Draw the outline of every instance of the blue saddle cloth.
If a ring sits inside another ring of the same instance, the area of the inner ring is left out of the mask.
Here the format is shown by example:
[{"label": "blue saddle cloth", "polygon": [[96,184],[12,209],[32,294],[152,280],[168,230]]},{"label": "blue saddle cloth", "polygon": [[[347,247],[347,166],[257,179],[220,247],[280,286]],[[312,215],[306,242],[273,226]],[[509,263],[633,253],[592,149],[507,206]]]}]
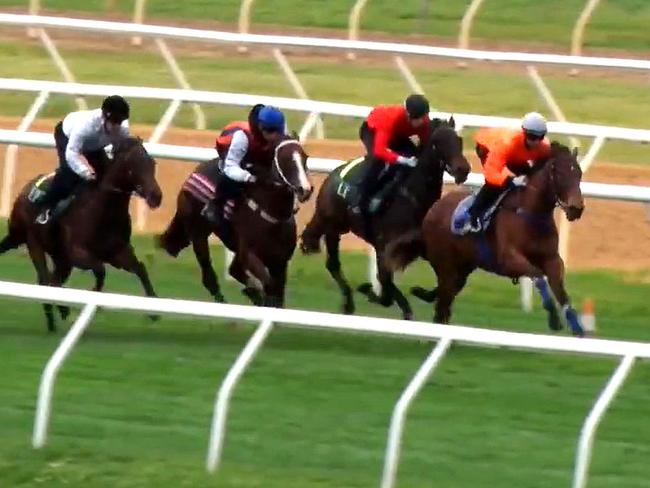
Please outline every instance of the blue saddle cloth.
[{"label": "blue saddle cloth", "polygon": [[[464,230],[463,229],[467,221],[470,217],[468,211],[476,197],[476,193],[474,193],[461,200],[452,214],[451,225],[451,232],[456,235],[464,235]],[[480,218],[481,226],[481,232],[485,232],[489,227],[495,214],[503,200],[509,192],[511,190],[505,190],[498,198],[495,203],[486,210]]]}]

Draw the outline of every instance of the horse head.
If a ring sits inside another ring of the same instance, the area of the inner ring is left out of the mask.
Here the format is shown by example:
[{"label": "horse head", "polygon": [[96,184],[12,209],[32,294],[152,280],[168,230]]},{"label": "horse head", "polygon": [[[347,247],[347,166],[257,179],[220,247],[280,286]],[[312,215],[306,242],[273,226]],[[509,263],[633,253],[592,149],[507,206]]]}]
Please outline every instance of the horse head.
[{"label": "horse head", "polygon": [[144,147],[142,139],[138,137],[127,137],[113,146],[113,161],[102,183],[111,189],[136,194],[144,199],[149,207],[154,209],[160,206],[162,199],[162,193],[155,176],[155,167],[156,163]]},{"label": "horse head", "polygon": [[277,145],[274,150],[274,154],[273,165],[271,169],[271,179],[274,184],[284,186],[294,193],[300,202],[304,202],[308,200],[313,192],[313,186],[308,177],[307,170],[307,161],[308,157],[301,144],[295,137],[285,136]]},{"label": "horse head", "polygon": [[545,166],[549,174],[549,182],[555,201],[565,213],[568,220],[573,221],[580,218],[585,208],[583,196],[581,192],[580,186],[582,175],[582,170],[577,160],[577,148],[571,150],[566,146],[554,141],[551,145],[551,155]]},{"label": "horse head", "polygon": [[431,146],[424,149],[425,152],[436,156],[437,161],[455,180],[456,184],[461,184],[466,180],[471,168],[469,163],[463,154],[463,142],[461,137],[456,134],[455,127],[455,121],[452,115],[449,120],[434,119],[432,122],[432,129],[430,141]]}]

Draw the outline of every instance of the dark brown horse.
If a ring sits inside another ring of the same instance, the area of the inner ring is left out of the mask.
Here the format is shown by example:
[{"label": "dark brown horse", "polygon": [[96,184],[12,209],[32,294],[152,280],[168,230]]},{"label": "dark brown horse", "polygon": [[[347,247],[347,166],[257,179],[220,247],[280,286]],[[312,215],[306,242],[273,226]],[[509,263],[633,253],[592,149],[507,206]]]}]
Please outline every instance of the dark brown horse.
[{"label": "dark brown horse", "polygon": [[320,239],[324,236],[327,252],[326,267],[338,285],[344,299],[343,312],[349,314],[354,313],[355,307],[351,289],[342,271],[339,256],[340,235],[351,231],[375,247],[377,258],[378,280],[381,285],[381,296],[376,295],[368,282],[357,288],[373,302],[388,308],[396,300],[405,320],[412,319],[412,310],[408,301],[393,282],[393,274],[385,265],[385,245],[405,233],[418,229],[429,207],[441,197],[444,170],[448,171],[458,183],[464,182],[471,168],[462,151],[462,140],[456,133],[454,120],[445,121],[437,119],[433,121],[431,143],[422,149],[418,157],[418,164],[410,172],[388,203],[385,211],[374,216],[371,223],[373,236],[366,236],[360,218],[352,213],[347,202],[339,190],[343,181],[344,166],[330,174],[323,184],[318,195],[315,213],[302,234],[301,250],[305,253],[320,252]]},{"label": "dark brown horse", "polygon": [[234,237],[225,236],[221,229],[208,221],[200,214],[205,202],[214,196],[217,166],[218,160],[202,163],[188,179],[178,196],[176,213],[164,233],[158,236],[158,245],[175,258],[180,251],[191,243],[202,273],[202,283],[218,303],[225,301],[211,262],[208,238],[214,232],[235,255],[229,269],[229,274],[245,286],[243,292],[255,305],[283,306],[288,264],[295,250],[296,242],[295,200],[303,202],[309,199],[314,188],[307,177],[307,155],[298,140],[293,137],[285,136],[274,149],[275,154],[272,166],[268,168],[257,166],[248,169],[257,176],[258,183],[246,187],[242,200],[233,213],[231,219]]},{"label": "dark brown horse", "polygon": [[[96,168],[99,182],[83,186],[76,195],[68,210],[56,220],[45,225],[36,224],[34,220],[38,212],[28,196],[38,178],[27,183],[15,201],[8,223],[8,234],[0,243],[0,254],[25,244],[37,273],[38,283],[42,285],[61,286],[67,281],[73,267],[92,271],[96,280],[94,290],[101,291],[105,280],[105,263],[138,275],[147,296],[156,296],[143,263],[138,260],[130,243],[131,227],[129,204],[133,193],[143,197],[150,208],[156,208],[161,204],[162,193],[155,177],[155,161],[147,152],[139,138],[130,137],[122,141],[113,148],[114,159],[104,168]],[[48,330],[56,330],[52,305],[44,304]],[[51,256],[54,268],[51,274],[48,268],[45,255]],[[69,309],[62,306],[59,310],[63,319],[67,317]]]},{"label": "dark brown horse", "polygon": [[468,196],[467,192],[454,192],[447,195],[433,205],[427,213],[420,231],[399,238],[388,246],[388,261],[392,270],[402,268],[421,255],[427,259],[437,275],[438,287],[429,291],[418,287],[412,290],[415,295],[429,302],[436,301],[434,321],[438,323],[449,323],[453,299],[463,288],[469,275],[478,267],[516,280],[521,277],[532,277],[544,301],[544,306],[549,313],[549,326],[553,329],[561,328],[557,310],[547,287],[545,276],[574,334],[582,336],[583,330],[575,311],[571,306],[564,284],[564,263],[558,252],[558,234],[553,214],[556,205],[563,209],[569,221],[579,219],[585,209],[580,187],[582,172],[576,159],[577,151],[571,151],[566,146],[552,142],[550,159],[537,164],[525,188],[513,190],[504,198],[487,231],[478,235],[454,235],[451,228],[452,215],[460,202]]}]

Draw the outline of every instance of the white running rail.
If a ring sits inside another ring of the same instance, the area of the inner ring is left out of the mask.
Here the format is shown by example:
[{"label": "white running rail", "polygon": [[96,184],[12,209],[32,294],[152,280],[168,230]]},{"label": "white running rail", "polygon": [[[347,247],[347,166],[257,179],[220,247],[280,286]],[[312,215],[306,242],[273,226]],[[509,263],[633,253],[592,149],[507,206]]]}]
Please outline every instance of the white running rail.
[{"label": "white running rail", "polygon": [[406,54],[445,57],[449,58],[519,62],[537,64],[554,64],[597,67],[650,70],[650,60],[534,53],[477,50],[452,48],[392,42],[382,42],[294,36],[248,34],[144,24],[105,21],[47,16],[34,16],[19,14],[0,13],[0,24],[30,27],[41,27],[76,30],[127,35],[136,35],[224,43],[304,47],[329,49],[385,52],[395,54]]},{"label": "white running rail", "polygon": [[219,464],[226,425],[225,421],[230,394],[270,332],[273,324],[320,330],[375,334],[440,342],[413,378],[397,406],[390,425],[391,440],[387,448],[386,459],[393,464],[393,468],[385,466],[383,471],[389,474],[388,480],[381,487],[390,488],[394,485],[390,478],[397,468],[398,453],[401,443],[401,430],[409,405],[435,366],[439,363],[452,342],[485,347],[499,346],[509,348],[626,358],[605,389],[598,397],[595,408],[590,414],[581,434],[582,440],[576,454],[576,464],[581,472],[587,472],[591,453],[591,442],[599,421],[631,367],[633,358],[650,359],[650,344],[589,338],[585,339],[416,322],[406,322],[393,319],[359,316],[343,316],[336,314],[286,309],[278,309],[173,299],[144,297],[33,285],[14,282],[0,281],[0,296],[85,306],[84,310],[48,362],[40,385],[35,424],[34,447],[42,447],[47,442],[47,428],[51,411],[51,398],[57,372],[90,321],[97,307],[160,314],[164,313],[179,314],[196,317],[212,317],[254,321],[262,324],[249,341],[226,376],[215,402],[207,469],[216,468]]}]

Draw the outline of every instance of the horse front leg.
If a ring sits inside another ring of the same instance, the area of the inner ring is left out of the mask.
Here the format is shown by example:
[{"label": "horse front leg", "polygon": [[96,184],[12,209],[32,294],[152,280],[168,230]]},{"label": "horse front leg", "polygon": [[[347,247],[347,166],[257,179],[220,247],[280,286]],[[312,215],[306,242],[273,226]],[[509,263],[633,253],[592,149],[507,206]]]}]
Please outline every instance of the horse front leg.
[{"label": "horse front leg", "polygon": [[548,314],[548,325],[551,330],[561,330],[563,326],[560,319],[554,299],[550,292],[548,283],[545,277],[539,277],[532,280],[541,297],[543,306]]},{"label": "horse front leg", "polygon": [[210,293],[216,302],[224,304],[225,300],[221,292],[219,283],[215,272],[212,265],[209,246],[208,243],[208,234],[204,233],[194,233],[192,240],[193,250],[201,269],[202,279],[202,284]]},{"label": "horse front leg", "polygon": [[[48,268],[44,250],[40,243],[39,244],[35,238],[28,238],[27,241],[28,252],[36,271],[38,284],[45,286],[50,284],[50,274]],[[52,303],[44,303],[43,308],[46,320],[48,331],[52,332],[56,331],[56,325],[54,316]]]},{"label": "horse front leg", "polygon": [[286,262],[272,267],[270,270],[271,280],[265,288],[265,292],[264,305],[266,306],[278,308],[284,308],[285,289],[286,287],[288,262]]},{"label": "horse front leg", "polygon": [[336,233],[329,233],[325,235],[325,239],[327,254],[326,267],[328,271],[337,284],[343,297],[343,304],[342,309],[344,314],[353,314],[355,311],[355,305],[351,288],[343,273],[340,260],[340,235]]},{"label": "horse front leg", "polygon": [[[132,246],[129,243],[113,256],[109,262],[113,266],[118,269],[121,269],[136,275],[139,279],[147,297],[156,297],[157,295],[152,285],[145,265],[137,257]],[[154,321],[160,318],[158,315],[149,315],[149,318]]]},{"label": "horse front leg", "polygon": [[556,299],[561,307],[567,322],[571,329],[574,335],[582,337],[585,333],[577,313],[571,305],[570,300],[564,285],[564,264],[562,258],[557,254],[544,263],[544,269],[550,286]]},{"label": "horse front leg", "polygon": [[[53,286],[62,287],[64,283],[68,280],[72,270],[72,267],[67,259],[62,256],[53,256],[54,269],[52,273],[51,285]],[[59,314],[63,320],[66,320],[70,313],[70,308],[65,305],[58,305]]]}]

